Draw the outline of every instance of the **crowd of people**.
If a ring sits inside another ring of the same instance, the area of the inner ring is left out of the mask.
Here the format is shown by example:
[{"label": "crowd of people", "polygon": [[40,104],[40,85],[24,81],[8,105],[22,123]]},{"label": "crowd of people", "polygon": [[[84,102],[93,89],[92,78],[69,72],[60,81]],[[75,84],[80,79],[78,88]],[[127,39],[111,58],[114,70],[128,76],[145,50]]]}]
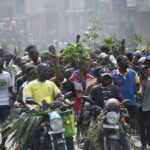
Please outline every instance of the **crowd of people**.
[{"label": "crowd of people", "polygon": [[[119,101],[128,100],[127,108],[130,116],[130,123],[138,132],[140,136],[142,146],[141,149],[145,150],[148,144],[150,147],[150,74],[149,70],[150,66],[150,56],[148,51],[141,51],[127,52],[121,55],[115,56],[112,55],[107,47],[103,46],[98,50],[94,51],[91,55],[92,63],[88,63],[81,64],[78,68],[72,64],[64,64],[61,58],[61,54],[57,56],[55,46],[50,46],[47,51],[40,54],[35,45],[30,45],[25,50],[25,55],[18,59],[9,52],[5,52],[3,48],[0,48],[0,119],[1,123],[5,122],[10,113],[10,109],[14,108],[14,105],[26,107],[30,110],[30,106],[26,104],[26,100],[31,98],[40,104],[45,103],[50,103],[56,99],[61,98],[63,94],[72,91],[74,99],[74,111],[76,116],[78,116],[80,109],[82,97],[84,95],[89,95],[97,105],[103,108],[106,101],[110,98],[117,98]],[[2,139],[1,148],[5,146],[5,139]],[[68,143],[72,143],[69,141],[74,139],[68,139]]]}]

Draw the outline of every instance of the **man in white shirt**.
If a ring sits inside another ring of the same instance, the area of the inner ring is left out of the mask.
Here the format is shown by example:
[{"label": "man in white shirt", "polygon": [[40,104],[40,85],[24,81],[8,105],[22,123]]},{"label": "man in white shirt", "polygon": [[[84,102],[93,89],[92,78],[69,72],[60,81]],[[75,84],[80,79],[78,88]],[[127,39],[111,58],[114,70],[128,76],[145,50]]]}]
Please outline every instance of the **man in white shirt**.
[{"label": "man in white shirt", "polygon": [[[2,57],[0,57],[0,123],[6,122],[5,121],[7,118],[9,114],[10,107],[9,100],[9,91],[14,97],[15,95],[15,94],[12,87],[13,87],[10,73],[7,72],[3,70],[4,61]],[[3,139],[1,145],[3,148],[5,144],[5,139]]]}]

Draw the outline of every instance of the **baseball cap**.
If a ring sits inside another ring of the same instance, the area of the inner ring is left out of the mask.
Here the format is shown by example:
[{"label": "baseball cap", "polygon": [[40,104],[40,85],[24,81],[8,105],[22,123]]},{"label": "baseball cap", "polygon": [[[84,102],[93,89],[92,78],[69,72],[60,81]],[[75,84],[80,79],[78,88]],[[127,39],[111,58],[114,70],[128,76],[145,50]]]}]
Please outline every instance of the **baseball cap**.
[{"label": "baseball cap", "polygon": [[140,57],[142,57],[142,52],[138,50],[134,52],[133,51],[133,56]]},{"label": "baseball cap", "polygon": [[108,75],[108,76],[112,77],[111,71],[107,68],[103,68],[99,71],[99,75],[103,77],[104,76]]},{"label": "baseball cap", "polygon": [[108,56],[106,53],[102,52],[98,57],[100,59],[102,59]]}]

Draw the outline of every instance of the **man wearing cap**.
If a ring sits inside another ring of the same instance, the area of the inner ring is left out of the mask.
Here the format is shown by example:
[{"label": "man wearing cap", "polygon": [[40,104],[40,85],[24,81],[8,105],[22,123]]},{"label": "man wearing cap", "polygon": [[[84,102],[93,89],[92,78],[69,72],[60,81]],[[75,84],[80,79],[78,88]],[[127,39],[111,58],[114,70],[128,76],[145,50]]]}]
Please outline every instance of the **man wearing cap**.
[{"label": "man wearing cap", "polygon": [[111,71],[107,68],[103,68],[99,71],[99,75],[101,79],[101,84],[97,85],[93,87],[92,88],[89,94],[89,95],[96,104],[102,108],[103,108],[106,101],[110,98],[115,98],[121,101],[122,98],[121,97],[119,93],[119,91],[117,87],[113,85],[112,84],[113,79],[112,76]]}]

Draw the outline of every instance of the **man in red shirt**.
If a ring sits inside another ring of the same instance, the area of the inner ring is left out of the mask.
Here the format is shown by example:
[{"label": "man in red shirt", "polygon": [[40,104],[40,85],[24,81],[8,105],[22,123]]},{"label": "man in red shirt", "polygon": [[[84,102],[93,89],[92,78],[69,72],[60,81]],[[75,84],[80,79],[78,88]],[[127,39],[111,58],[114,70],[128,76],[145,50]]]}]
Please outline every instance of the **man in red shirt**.
[{"label": "man in red shirt", "polygon": [[94,81],[94,77],[93,76],[89,74],[90,70],[89,65],[87,64],[82,64],[79,69],[80,70],[75,71],[70,78],[70,80],[74,83],[76,96],[74,98],[74,108],[75,114],[78,114],[80,109],[81,101],[81,97],[83,96],[84,92],[86,86],[90,84]]}]

